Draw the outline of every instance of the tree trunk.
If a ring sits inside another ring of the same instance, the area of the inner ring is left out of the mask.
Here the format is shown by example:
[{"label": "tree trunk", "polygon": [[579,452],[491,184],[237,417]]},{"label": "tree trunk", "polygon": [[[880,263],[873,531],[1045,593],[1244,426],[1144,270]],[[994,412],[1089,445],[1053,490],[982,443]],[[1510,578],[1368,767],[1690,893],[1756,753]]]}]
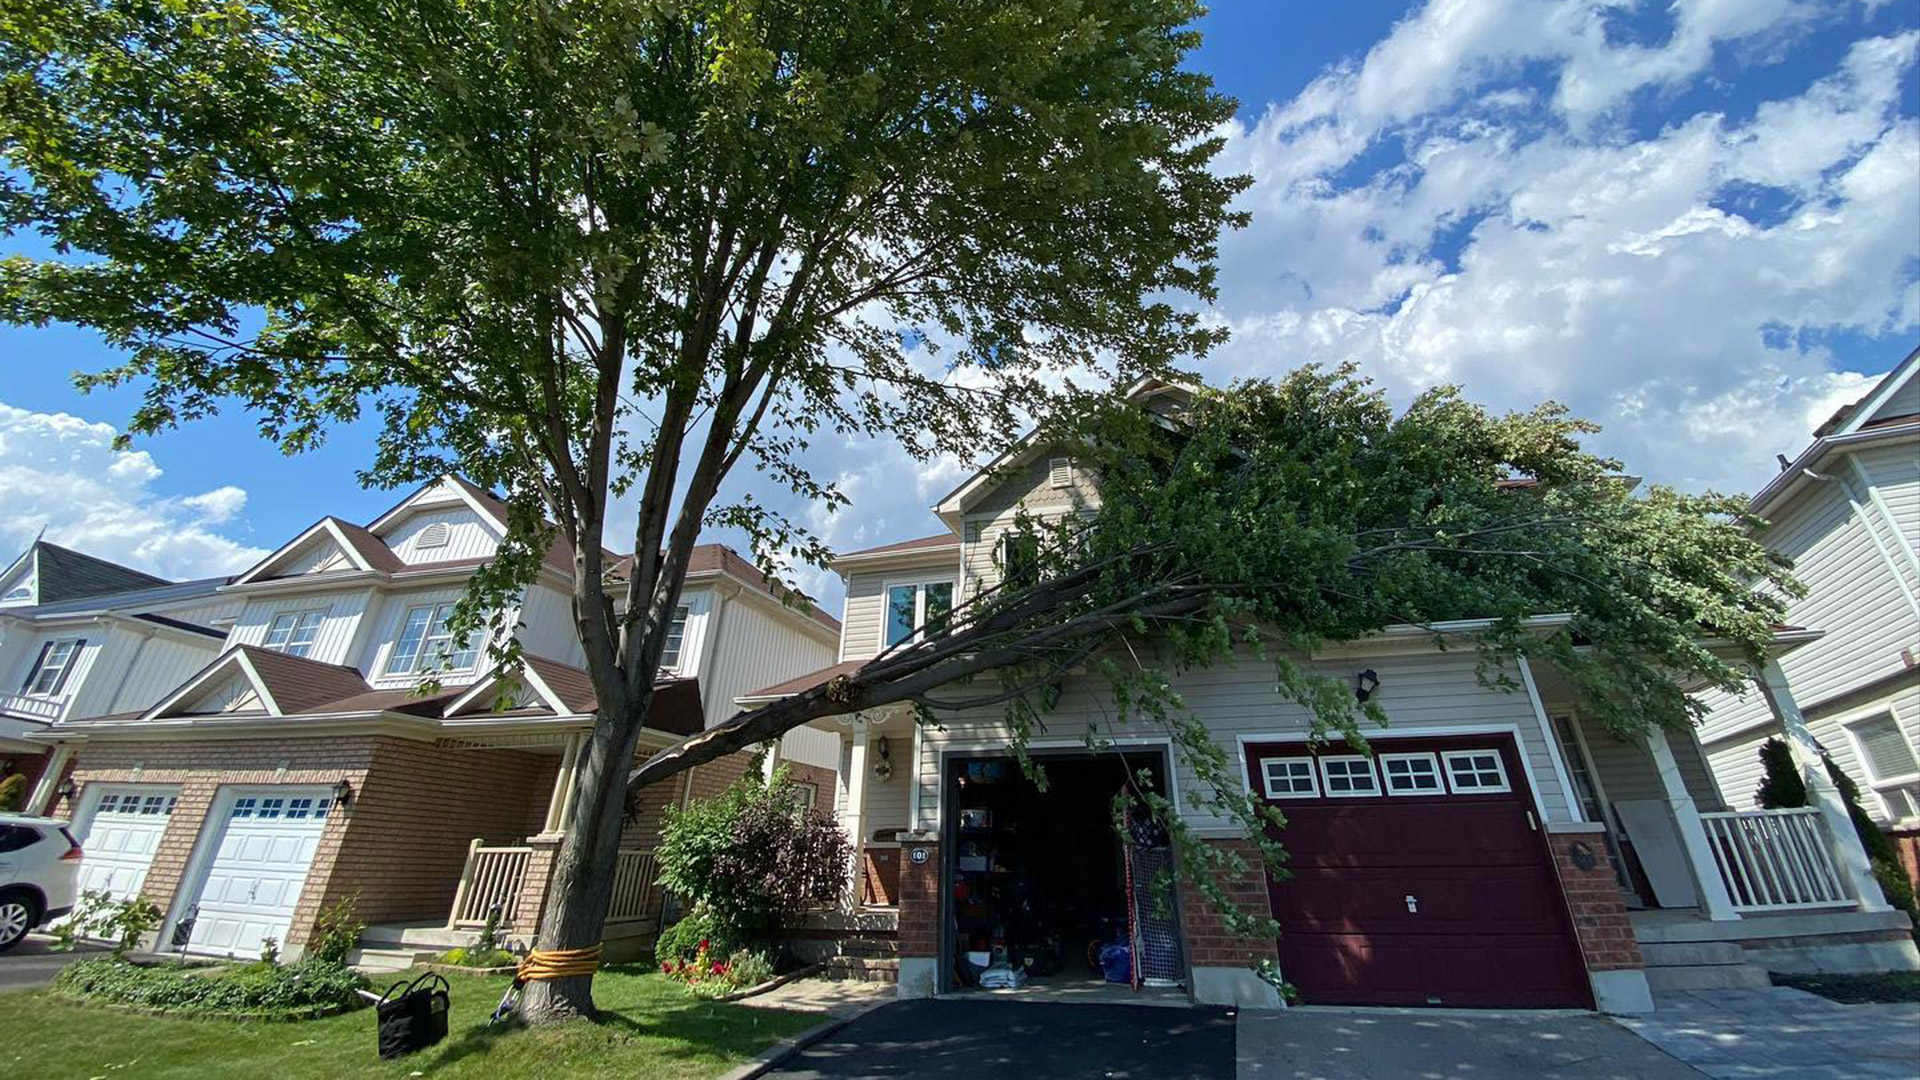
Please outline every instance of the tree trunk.
[{"label": "tree trunk", "polygon": [[[575,782],[572,823],[562,839],[548,882],[546,907],[541,918],[536,947],[543,950],[590,948],[601,943],[610,900],[626,801],[626,783],[651,697],[651,693],[624,718],[603,710],[597,720],[586,759]],[[597,1015],[592,996],[592,975],[526,983],[519,1007],[519,1016],[531,1025]]]}]

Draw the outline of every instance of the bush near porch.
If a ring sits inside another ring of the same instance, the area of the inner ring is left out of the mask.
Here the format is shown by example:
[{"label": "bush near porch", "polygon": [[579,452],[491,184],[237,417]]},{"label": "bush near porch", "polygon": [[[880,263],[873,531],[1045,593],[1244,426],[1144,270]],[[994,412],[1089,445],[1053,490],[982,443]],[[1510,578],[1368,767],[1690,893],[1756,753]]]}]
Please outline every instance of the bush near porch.
[{"label": "bush near porch", "polygon": [[485,1027],[486,1019],[508,985],[508,978],[450,975],[452,1009],[449,1037],[441,1045],[396,1061],[377,1058],[373,1011],[365,1010],[313,1020],[274,1024],[161,1017],[73,1002],[50,990],[1,994],[0,1076],[28,1076],[53,1080],[122,1076],[172,1080],[274,1077],[278,1080],[334,1080],[339,1077],[403,1078],[418,1072],[435,1078],[636,1077],[687,1080],[718,1075],[775,1042],[818,1023],[819,1016],[700,1001],[650,968],[623,965],[607,968],[596,978],[595,997],[607,1016],[601,1023],[577,1021],[545,1028]]},{"label": "bush near porch", "polygon": [[[1890,905],[1907,913],[1915,922],[1915,939],[1920,942],[1920,903],[1891,839],[1872,819],[1861,804],[1859,786],[1827,756],[1821,759],[1828,775],[1844,801],[1856,833],[1868,857],[1870,868]],[[1783,739],[1773,738],[1763,743],[1758,752],[1763,766],[1763,780],[1755,792],[1756,801],[1764,808],[1772,809],[1810,806],[1810,796],[1788,744]]]}]

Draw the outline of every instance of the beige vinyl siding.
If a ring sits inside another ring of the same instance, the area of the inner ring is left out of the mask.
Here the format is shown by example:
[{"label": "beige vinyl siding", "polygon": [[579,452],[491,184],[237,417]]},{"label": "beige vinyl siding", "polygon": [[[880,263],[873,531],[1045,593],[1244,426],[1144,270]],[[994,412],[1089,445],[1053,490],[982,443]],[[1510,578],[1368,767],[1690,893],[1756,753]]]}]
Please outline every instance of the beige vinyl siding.
[{"label": "beige vinyl siding", "polygon": [[[706,723],[711,727],[738,713],[737,697],[831,665],[834,661],[832,631],[789,609],[755,591],[743,590],[710,606],[699,628],[689,619],[688,636],[702,635],[702,649],[712,649],[711,662],[698,658]],[[782,741],[782,755],[796,761],[825,768],[836,768],[838,744],[830,733],[802,729],[788,734]]]},{"label": "beige vinyl siding", "polygon": [[843,613],[839,660],[864,660],[878,655],[882,650],[887,585],[898,583],[956,577],[957,565],[951,550],[934,555],[906,553],[899,557],[875,564],[864,564],[847,576],[846,601]]},{"label": "beige vinyl siding", "polygon": [[[425,509],[411,515],[396,525],[382,538],[401,560],[409,565],[489,557],[498,549],[499,536],[463,503],[456,507]],[[434,525],[445,526],[447,543],[432,547],[420,547],[418,541]]]},{"label": "beige vinyl siding", "polygon": [[1777,736],[1780,730],[1774,724],[1746,732],[1735,738],[1714,744],[1709,750],[1708,758],[1718,786],[1730,809],[1737,810],[1757,809],[1759,805],[1755,796],[1764,773],[1759,757],[1760,749],[1767,739]]},{"label": "beige vinyl siding", "polygon": [[984,492],[967,508],[964,516],[962,558],[966,574],[962,596],[971,596],[999,581],[1001,573],[995,555],[1001,535],[1014,527],[1021,513],[1048,520],[1070,514],[1087,514],[1098,508],[1099,498],[1092,474],[1082,465],[1074,465],[1071,485],[1056,488],[1051,481],[1051,462],[1064,454],[1050,452],[1007,472],[994,487]]},{"label": "beige vinyl siding", "polygon": [[228,644],[261,646],[274,619],[282,614],[318,611],[323,613],[323,620],[307,659],[334,664],[354,664],[358,658],[352,654],[360,625],[373,594],[365,590],[345,592],[266,596],[251,598],[240,613],[228,637]]},{"label": "beige vinyl siding", "polygon": [[[1385,738],[1400,732],[1515,728],[1530,782],[1550,820],[1574,819],[1551,749],[1525,695],[1479,684],[1472,654],[1425,653],[1413,655],[1325,659],[1315,666],[1343,681],[1360,668],[1374,668],[1382,682],[1377,698],[1393,725],[1376,733]],[[1308,729],[1305,710],[1279,699],[1270,667],[1250,659],[1179,675],[1177,685],[1188,707],[1207,724],[1239,768],[1239,739],[1304,734]],[[1069,680],[1058,709],[1046,718],[1047,732],[1034,734],[1036,745],[1043,740],[1081,741],[1090,724],[1109,737],[1162,740],[1165,734],[1153,725],[1115,726],[1109,690],[1099,681],[1085,677]],[[942,750],[1004,747],[1007,737],[999,709],[943,717],[945,731],[923,731],[921,769],[921,828],[933,828]],[[1185,803],[1200,781],[1177,761],[1174,781],[1184,811],[1197,828],[1220,828],[1229,825]]]},{"label": "beige vinyl siding", "polygon": [[1920,433],[1894,443],[1863,448],[1852,456],[1851,478],[1863,489],[1868,510],[1886,555],[1901,572],[1910,593],[1920,597],[1920,529]]}]

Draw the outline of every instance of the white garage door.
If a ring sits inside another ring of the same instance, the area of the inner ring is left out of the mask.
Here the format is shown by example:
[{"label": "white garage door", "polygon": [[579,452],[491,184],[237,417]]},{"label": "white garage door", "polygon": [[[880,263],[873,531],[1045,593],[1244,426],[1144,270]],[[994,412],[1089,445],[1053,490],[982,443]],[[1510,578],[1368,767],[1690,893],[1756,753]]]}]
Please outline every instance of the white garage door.
[{"label": "white garage door", "polygon": [[83,852],[78,881],[79,891],[105,890],[116,899],[126,900],[138,893],[177,802],[176,789],[145,786],[89,784],[86,792],[90,806],[77,837]]},{"label": "white garage door", "polygon": [[187,946],[188,951],[240,957],[258,957],[264,937],[283,943],[333,801],[323,789],[274,788],[236,790],[226,802],[226,820],[218,825],[217,848],[208,863],[191,916],[193,920]]}]

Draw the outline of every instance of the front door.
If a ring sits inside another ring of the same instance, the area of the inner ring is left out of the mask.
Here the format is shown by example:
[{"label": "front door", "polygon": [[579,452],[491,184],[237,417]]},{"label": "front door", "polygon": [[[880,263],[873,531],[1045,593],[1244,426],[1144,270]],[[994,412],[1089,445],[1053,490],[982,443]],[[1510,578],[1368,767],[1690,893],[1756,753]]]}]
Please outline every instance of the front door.
[{"label": "front door", "polygon": [[192,919],[186,949],[191,952],[256,958],[266,937],[283,944],[332,806],[331,794],[325,789],[281,788],[251,788],[234,791],[226,801],[226,820],[210,826],[217,838],[195,901],[184,917]]},{"label": "front door", "polygon": [[1292,855],[1283,874],[1269,875],[1273,914],[1283,927],[1279,945],[1281,976],[1299,988],[1305,1003],[1498,1007],[1591,1007],[1589,986],[1558,879],[1510,736],[1491,735],[1455,738],[1370,740],[1371,757],[1357,754],[1340,743],[1309,751],[1304,744],[1265,744],[1248,747],[1252,788],[1285,813],[1289,824],[1277,836]]}]

